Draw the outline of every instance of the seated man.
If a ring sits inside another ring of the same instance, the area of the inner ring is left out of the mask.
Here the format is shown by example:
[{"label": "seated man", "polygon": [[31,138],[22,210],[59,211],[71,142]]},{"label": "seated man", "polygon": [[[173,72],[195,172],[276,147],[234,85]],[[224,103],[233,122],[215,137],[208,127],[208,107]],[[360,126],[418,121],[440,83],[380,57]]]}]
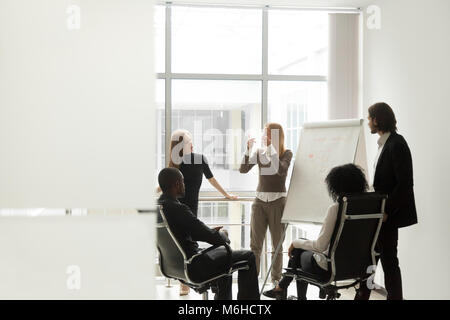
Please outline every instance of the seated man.
[{"label": "seated man", "polygon": [[[228,239],[222,235],[219,231],[221,227],[211,229],[198,219],[191,211],[189,207],[179,202],[176,198],[184,196],[184,179],[182,174],[177,168],[165,168],[159,173],[158,180],[161,189],[163,193],[157,202],[162,205],[164,213],[171,230],[186,254],[188,259],[200,251],[197,241],[203,241],[213,245],[221,245],[226,243]],[[259,300],[259,289],[255,262],[255,258],[252,252],[247,250],[234,250],[232,253],[232,263],[239,261],[247,261],[249,266],[249,270],[238,270],[238,300]],[[189,271],[194,281],[202,282],[215,275],[221,274],[226,272],[226,259],[227,253],[225,247],[219,247],[209,252],[200,259],[194,259],[194,263],[190,265]],[[214,299],[227,300],[232,300],[232,276],[227,277],[223,277],[217,280],[218,291]],[[160,223],[162,217],[158,216]]]}]

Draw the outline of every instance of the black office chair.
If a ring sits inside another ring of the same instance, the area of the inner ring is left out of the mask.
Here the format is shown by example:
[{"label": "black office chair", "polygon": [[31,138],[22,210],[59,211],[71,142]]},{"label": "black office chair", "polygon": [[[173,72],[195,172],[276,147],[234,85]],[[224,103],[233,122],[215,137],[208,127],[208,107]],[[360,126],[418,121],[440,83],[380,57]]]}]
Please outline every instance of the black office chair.
[{"label": "black office chair", "polygon": [[[166,278],[178,280],[202,295],[204,300],[208,300],[208,290],[212,289],[213,293],[217,289],[216,282],[219,278],[232,276],[235,271],[242,270],[248,270],[249,268],[247,261],[239,261],[232,264],[231,256],[232,252],[230,247],[227,244],[219,246],[212,246],[202,250],[188,259],[184,251],[175,237],[168,223],[161,206],[158,206],[158,211],[163,221],[157,225],[157,246],[159,253],[159,265],[161,272]],[[190,273],[190,265],[197,259],[201,259],[207,252],[222,246],[226,248],[227,255],[225,272],[221,271],[205,280],[200,281],[193,279]]]},{"label": "black office chair", "polygon": [[[308,273],[300,269],[286,268],[285,276],[293,277],[297,281],[303,281],[320,288],[320,299],[334,300],[340,297],[338,290],[353,287],[370,277],[375,270],[368,267],[377,265],[375,248],[382,223],[387,196],[374,193],[366,193],[358,195],[350,195],[338,198],[339,208],[336,224],[330,243],[328,256],[318,252],[316,252],[325,258],[328,263],[328,274],[324,276],[320,276]],[[352,280],[350,284],[337,285],[339,282]]]}]

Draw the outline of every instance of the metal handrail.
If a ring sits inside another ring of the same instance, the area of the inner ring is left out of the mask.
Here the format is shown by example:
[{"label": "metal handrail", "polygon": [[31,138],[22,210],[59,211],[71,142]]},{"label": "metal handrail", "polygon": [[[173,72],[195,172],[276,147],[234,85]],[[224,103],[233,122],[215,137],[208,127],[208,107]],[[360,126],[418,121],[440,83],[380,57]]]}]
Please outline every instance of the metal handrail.
[{"label": "metal handrail", "polygon": [[210,226],[218,226],[216,225],[225,226],[249,226],[252,224],[248,223],[205,223],[205,225]]},{"label": "metal handrail", "polygon": [[199,198],[199,202],[241,202],[250,202],[254,201],[255,197],[239,197],[238,199],[234,200],[223,197],[220,197],[212,196],[210,197],[201,197]]}]

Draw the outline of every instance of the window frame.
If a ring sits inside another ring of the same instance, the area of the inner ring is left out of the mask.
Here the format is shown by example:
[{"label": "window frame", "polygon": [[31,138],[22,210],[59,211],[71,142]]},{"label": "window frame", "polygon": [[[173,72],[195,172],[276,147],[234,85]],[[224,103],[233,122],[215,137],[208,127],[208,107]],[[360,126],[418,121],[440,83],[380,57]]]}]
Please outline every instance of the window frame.
[{"label": "window frame", "polygon": [[[268,118],[268,81],[301,81],[308,82],[315,81],[327,83],[328,77],[324,75],[287,75],[269,74],[268,69],[268,44],[269,22],[269,10],[291,10],[337,12],[354,12],[358,9],[346,8],[341,9],[317,8],[293,8],[261,6],[217,5],[191,4],[175,4],[167,2],[168,3],[157,3],[157,5],[165,7],[165,71],[157,74],[157,79],[165,80],[165,130],[166,134],[165,139],[165,153],[166,165],[169,158],[170,150],[170,134],[173,128],[171,123],[172,111],[172,80],[240,80],[261,81],[261,116],[260,127],[261,131]],[[262,10],[262,28],[261,32],[262,42],[262,66],[260,74],[230,74],[208,73],[173,73],[171,69],[172,63],[172,6],[193,7],[203,7],[222,8],[257,9]],[[248,197],[253,197],[256,191],[239,191],[229,190],[239,196]],[[201,191],[201,196],[211,197],[220,196],[217,191]]]}]

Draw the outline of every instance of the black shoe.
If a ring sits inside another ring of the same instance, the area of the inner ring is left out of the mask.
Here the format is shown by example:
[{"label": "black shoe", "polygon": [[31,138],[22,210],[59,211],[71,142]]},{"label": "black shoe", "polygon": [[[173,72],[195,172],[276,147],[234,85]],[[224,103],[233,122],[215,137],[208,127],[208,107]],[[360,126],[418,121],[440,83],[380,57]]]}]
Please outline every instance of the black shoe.
[{"label": "black shoe", "polygon": [[263,295],[269,298],[270,298],[278,300],[287,300],[287,289],[282,289],[281,291],[275,290],[275,288],[272,289],[264,292],[263,291]]},{"label": "black shoe", "polygon": [[324,289],[320,288],[319,294],[319,298],[321,299],[325,299],[327,296],[327,295]]}]

